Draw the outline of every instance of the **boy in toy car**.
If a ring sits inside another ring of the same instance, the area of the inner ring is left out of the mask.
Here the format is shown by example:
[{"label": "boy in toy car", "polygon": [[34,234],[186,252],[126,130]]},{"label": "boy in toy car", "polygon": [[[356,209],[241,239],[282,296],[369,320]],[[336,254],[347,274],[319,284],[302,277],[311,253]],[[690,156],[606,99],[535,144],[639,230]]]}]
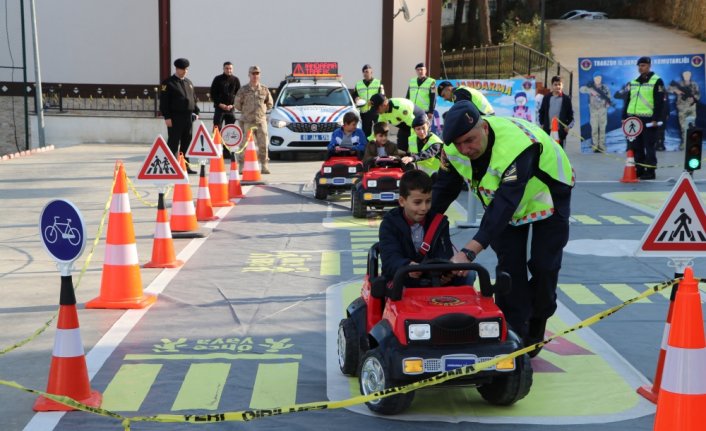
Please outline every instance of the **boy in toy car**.
[{"label": "boy in toy car", "polygon": [[388,140],[389,127],[387,123],[378,122],[373,127],[373,132],[375,136],[375,140],[367,143],[363,157],[363,163],[367,170],[372,164],[377,157],[402,157],[407,154],[403,151],[398,149],[396,144],[393,142]]},{"label": "boy in toy car", "polygon": [[[454,253],[454,249],[450,237],[448,219],[443,214],[430,212],[431,204],[431,193],[433,182],[425,172],[414,169],[404,173],[400,180],[399,191],[399,207],[392,209],[386,213],[380,225],[379,232],[379,245],[382,264],[382,275],[388,280],[392,280],[397,270],[403,266],[419,264],[428,259],[451,259]],[[463,278],[458,279],[450,275],[443,275],[440,280],[444,285],[453,282],[464,282]],[[421,274],[412,272],[410,276],[409,286],[418,285]]]},{"label": "boy in toy car", "polygon": [[328,145],[328,153],[327,158],[340,153],[344,153],[347,155],[350,150],[355,151],[355,154],[359,157],[365,149],[367,140],[362,130],[356,127],[359,121],[358,115],[354,112],[349,111],[344,114],[343,119],[343,125],[332,133],[331,140]]}]

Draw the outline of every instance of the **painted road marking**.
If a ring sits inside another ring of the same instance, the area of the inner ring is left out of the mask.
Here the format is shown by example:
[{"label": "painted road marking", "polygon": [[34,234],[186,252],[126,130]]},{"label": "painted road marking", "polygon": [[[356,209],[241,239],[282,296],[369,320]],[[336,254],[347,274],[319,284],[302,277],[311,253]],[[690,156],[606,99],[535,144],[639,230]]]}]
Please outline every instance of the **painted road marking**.
[{"label": "painted road marking", "polygon": [[340,269],[341,264],[340,257],[340,252],[329,251],[321,252],[321,258],[320,275],[325,276],[336,276],[340,275],[341,270]]},{"label": "painted road marking", "polygon": [[625,225],[634,224],[629,220],[627,220],[621,217],[617,216],[604,215],[600,215],[598,216],[602,218],[613,224],[620,225]]},{"label": "painted road marking", "polygon": [[593,225],[598,225],[603,224],[598,220],[590,216],[586,215],[573,215],[570,217],[574,219],[577,221],[582,224]]},{"label": "painted road marking", "polygon": [[114,376],[108,386],[103,393],[103,400],[101,408],[113,411],[138,411],[148,394],[151,387],[155,381],[162,367],[162,364],[123,364]]},{"label": "painted road marking", "polygon": [[650,225],[653,221],[653,217],[642,215],[634,215],[629,217],[637,221],[642,224]]},{"label": "painted road marking", "polygon": [[250,404],[250,408],[256,409],[292,405],[296,403],[297,386],[299,366],[299,362],[291,362],[287,363],[278,363],[274,364],[262,363],[258,364],[258,368]]},{"label": "painted road marking", "polygon": [[[600,285],[609,291],[613,294],[619,299],[623,302],[635,297],[639,295],[639,292],[628,285],[623,283],[606,283]],[[643,298],[636,302],[639,303],[652,303],[649,298]]]},{"label": "painted road marking", "polygon": [[212,410],[218,409],[223,389],[231,367],[231,363],[197,363],[190,366],[175,400],[171,408],[172,411],[197,409]]},{"label": "painted road marking", "polygon": [[584,285],[582,284],[575,284],[559,283],[558,288],[577,304],[590,305],[599,304],[604,304],[606,303]]}]

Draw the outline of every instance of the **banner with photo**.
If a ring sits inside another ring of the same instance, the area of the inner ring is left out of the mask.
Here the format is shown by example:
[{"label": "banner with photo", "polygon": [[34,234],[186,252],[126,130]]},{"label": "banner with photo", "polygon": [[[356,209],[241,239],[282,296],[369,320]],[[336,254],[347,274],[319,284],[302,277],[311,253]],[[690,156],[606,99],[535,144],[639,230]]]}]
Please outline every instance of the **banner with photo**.
[{"label": "banner with photo", "polygon": [[[594,152],[594,141],[608,152],[621,153],[625,151],[627,143],[622,130],[622,113],[629,95],[628,83],[638,77],[637,61],[640,56],[627,56],[623,57],[587,57],[578,59],[579,73],[578,77],[580,118],[581,152]],[[704,70],[704,54],[684,54],[651,56],[651,70],[663,79],[668,98],[663,114],[664,124],[660,131],[657,147],[664,146],[666,151],[678,151],[682,142],[682,129],[692,123],[700,127],[706,126],[706,106],[700,97],[704,90],[706,77]]]},{"label": "banner with photo", "polygon": [[[538,107],[535,102],[536,82],[534,78],[514,78],[512,79],[452,79],[448,80],[454,87],[465,86],[477,89],[485,96],[493,107],[497,116],[517,117],[536,122]],[[440,137],[443,129],[443,115],[453,104],[437,96],[437,100],[432,128]],[[442,81],[438,80],[437,85]]]}]

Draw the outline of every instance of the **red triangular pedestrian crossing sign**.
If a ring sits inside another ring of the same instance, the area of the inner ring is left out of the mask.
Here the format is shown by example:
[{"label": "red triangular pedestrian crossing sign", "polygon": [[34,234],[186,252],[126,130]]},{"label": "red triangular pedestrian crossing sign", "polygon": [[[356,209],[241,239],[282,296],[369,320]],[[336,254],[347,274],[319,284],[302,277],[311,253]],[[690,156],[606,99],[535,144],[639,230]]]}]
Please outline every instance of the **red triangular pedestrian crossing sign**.
[{"label": "red triangular pedestrian crossing sign", "polygon": [[203,122],[199,122],[199,125],[190,145],[186,153],[186,157],[193,157],[205,159],[218,158],[220,155],[210,135]]},{"label": "red triangular pedestrian crossing sign", "polygon": [[706,254],[706,209],[694,184],[689,174],[683,173],[663,206],[646,232],[635,255],[665,256],[670,257],[696,257]]},{"label": "red triangular pedestrian crossing sign", "polygon": [[139,181],[147,181],[158,184],[171,183],[188,183],[188,176],[181,168],[176,158],[168,147],[162,136],[158,135],[145,159],[136,179]]}]

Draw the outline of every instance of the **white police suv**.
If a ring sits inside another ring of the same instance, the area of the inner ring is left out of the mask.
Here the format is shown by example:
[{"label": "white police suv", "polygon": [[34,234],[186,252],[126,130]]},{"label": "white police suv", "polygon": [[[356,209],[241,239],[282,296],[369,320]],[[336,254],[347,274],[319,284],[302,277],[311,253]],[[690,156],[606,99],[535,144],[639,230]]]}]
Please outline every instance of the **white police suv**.
[{"label": "white police suv", "polygon": [[279,94],[270,115],[268,126],[269,144],[269,153],[272,158],[276,158],[284,152],[301,151],[324,151],[330,141],[332,132],[343,124],[343,117],[346,112],[353,111],[360,115],[349,91],[339,77],[312,77],[288,76]]}]

